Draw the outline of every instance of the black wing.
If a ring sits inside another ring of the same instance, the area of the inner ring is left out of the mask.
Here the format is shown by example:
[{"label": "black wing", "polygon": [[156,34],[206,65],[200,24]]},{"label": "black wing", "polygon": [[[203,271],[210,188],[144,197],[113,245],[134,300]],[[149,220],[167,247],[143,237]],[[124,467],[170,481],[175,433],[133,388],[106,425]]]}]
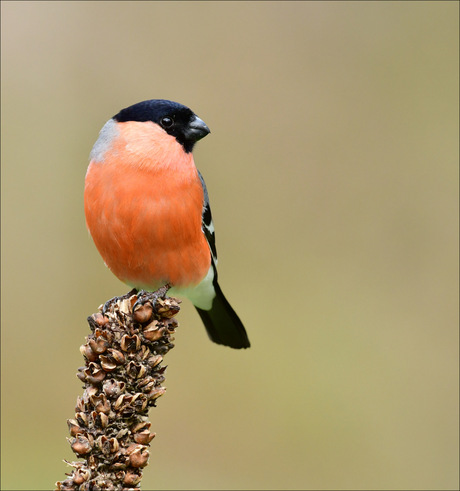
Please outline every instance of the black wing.
[{"label": "black wing", "polygon": [[202,229],[209,245],[214,265],[218,264],[217,263],[217,256],[215,240],[215,235],[214,228],[208,194],[205,182],[200,172],[198,170],[198,174],[202,184],[204,195],[204,199],[202,215]]},{"label": "black wing", "polygon": [[202,215],[202,229],[208,242],[211,254],[213,271],[214,273],[212,281],[215,295],[210,310],[205,310],[195,306],[206,328],[208,335],[213,342],[238,349],[243,348],[248,348],[250,344],[246,331],[240,319],[227,300],[221,290],[217,280],[217,268],[216,270],[217,258],[214,228],[206,185],[202,176],[198,170],[204,193],[204,199]]}]

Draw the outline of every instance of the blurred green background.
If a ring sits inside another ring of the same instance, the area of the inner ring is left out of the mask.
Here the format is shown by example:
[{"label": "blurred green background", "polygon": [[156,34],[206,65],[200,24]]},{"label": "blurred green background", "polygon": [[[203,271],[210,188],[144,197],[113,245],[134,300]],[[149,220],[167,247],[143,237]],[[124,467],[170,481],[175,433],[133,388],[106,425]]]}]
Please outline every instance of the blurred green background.
[{"label": "blurred green background", "polygon": [[152,443],[150,464],[143,480],[143,489],[458,489],[458,13],[457,2],[2,2],[2,489],[51,489],[68,469],[61,459],[74,457],[67,442],[66,418],[73,417],[76,398],[82,391],[75,374],[83,359],[78,350],[89,330],[85,320],[106,299],[129,291],[105,267],[85,229],[82,197],[88,155],[102,125],[121,108],[149,98],[168,98],[190,106],[210,127],[213,133],[197,145],[195,159],[208,184],[217,232],[221,285],[246,325],[253,347],[238,352],[210,343],[192,305],[184,300],[175,349],[167,356],[167,393],[150,413],[157,437]]}]

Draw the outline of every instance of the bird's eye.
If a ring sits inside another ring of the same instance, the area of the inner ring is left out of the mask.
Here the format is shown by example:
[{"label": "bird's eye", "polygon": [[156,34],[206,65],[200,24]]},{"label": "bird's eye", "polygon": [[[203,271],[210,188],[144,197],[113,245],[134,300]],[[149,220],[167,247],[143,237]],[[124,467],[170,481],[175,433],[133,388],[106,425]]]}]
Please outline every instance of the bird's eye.
[{"label": "bird's eye", "polygon": [[170,128],[173,124],[173,119],[170,117],[163,117],[160,122],[163,128]]}]

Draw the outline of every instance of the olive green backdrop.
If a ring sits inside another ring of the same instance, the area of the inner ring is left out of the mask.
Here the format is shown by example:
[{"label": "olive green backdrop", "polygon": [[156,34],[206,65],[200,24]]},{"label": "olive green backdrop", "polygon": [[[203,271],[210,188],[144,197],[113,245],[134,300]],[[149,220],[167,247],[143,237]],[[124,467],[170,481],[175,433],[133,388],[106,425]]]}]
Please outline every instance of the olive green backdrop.
[{"label": "olive green backdrop", "polygon": [[152,443],[150,464],[143,480],[143,489],[458,489],[458,2],[2,2],[2,489],[50,489],[68,470],[62,460],[74,458],[68,444],[66,419],[72,416],[81,385],[74,375],[83,361],[78,349],[89,330],[85,319],[106,299],[129,290],[107,271],[86,231],[83,212],[83,185],[89,152],[104,122],[124,107],[148,98],[170,98],[190,106],[213,130],[197,147],[194,157],[208,184],[216,227],[222,287],[247,326],[253,347],[240,353],[210,343],[191,304],[184,300],[175,349],[167,356],[167,393],[150,413],[157,437]]}]

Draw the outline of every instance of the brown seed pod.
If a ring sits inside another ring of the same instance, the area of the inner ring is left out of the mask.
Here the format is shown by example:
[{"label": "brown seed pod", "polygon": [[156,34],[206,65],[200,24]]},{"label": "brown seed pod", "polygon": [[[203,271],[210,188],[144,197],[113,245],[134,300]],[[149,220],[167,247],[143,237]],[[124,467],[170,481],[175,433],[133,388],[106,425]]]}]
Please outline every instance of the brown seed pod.
[{"label": "brown seed pod", "polygon": [[103,429],[107,427],[109,420],[109,419],[108,415],[102,412],[98,412],[100,413],[96,413],[96,417],[94,418],[94,422],[95,426],[96,426]]},{"label": "brown seed pod", "polygon": [[157,314],[158,314],[165,318],[170,318],[175,316],[179,312],[180,308],[176,301],[170,298],[164,299],[158,299],[155,306]]},{"label": "brown seed pod", "polygon": [[140,432],[134,434],[134,438],[135,442],[145,445],[148,445],[151,441],[156,435],[155,433],[150,433],[147,429]]},{"label": "brown seed pod", "polygon": [[125,363],[125,358],[124,354],[120,351],[115,349],[109,349],[108,351],[115,362],[119,365],[121,365]]},{"label": "brown seed pod", "polygon": [[138,468],[146,466],[148,463],[149,456],[149,452],[146,446],[139,444],[135,444],[133,449],[130,452],[128,448],[129,462],[132,467]]},{"label": "brown seed pod", "polygon": [[133,378],[133,379],[137,377],[138,373],[139,373],[140,367],[136,362],[132,361],[128,363],[128,364],[126,367],[126,373],[127,373],[129,377]]},{"label": "brown seed pod", "polygon": [[143,331],[143,337],[149,341],[156,341],[160,339],[163,335],[164,332],[164,328],[160,327],[161,328],[155,327],[149,327]]},{"label": "brown seed pod", "polygon": [[108,341],[105,337],[101,335],[101,336],[97,338],[97,340],[93,339],[89,339],[88,343],[92,351],[97,354],[101,354],[105,352],[109,346],[109,342]]},{"label": "brown seed pod", "polygon": [[74,452],[78,455],[85,455],[92,451],[92,446],[88,438],[87,438],[81,434],[78,434],[71,442],[71,447]]},{"label": "brown seed pod", "polygon": [[153,383],[153,384],[155,383],[155,379],[150,376],[146,376],[138,382],[138,388],[143,388],[141,389],[145,392],[146,389],[144,389],[148,386]]},{"label": "brown seed pod", "polygon": [[85,412],[79,412],[77,413],[76,413],[75,417],[77,421],[80,426],[87,426],[88,424],[88,418]]},{"label": "brown seed pod", "polygon": [[147,396],[150,402],[151,401],[155,400],[161,396],[166,392],[166,388],[162,387],[160,387],[153,389]]},{"label": "brown seed pod", "polygon": [[111,372],[117,368],[117,364],[111,356],[100,355],[99,358],[101,365],[101,366],[105,372]]},{"label": "brown seed pod", "polygon": [[86,407],[82,397],[78,396],[77,399],[76,408],[75,406],[75,411],[85,411],[86,409]]},{"label": "brown seed pod", "polygon": [[73,480],[75,484],[80,485],[89,480],[91,475],[90,469],[81,467],[76,469],[75,470],[73,476]]},{"label": "brown seed pod", "polygon": [[147,302],[144,304],[138,304],[135,308],[133,313],[133,317],[134,321],[143,324],[150,321],[152,317],[153,313],[153,307],[151,303],[152,302]]},{"label": "brown seed pod", "polygon": [[136,351],[140,348],[141,342],[140,338],[136,335],[130,336],[126,334],[122,337],[120,344],[121,349],[126,352],[132,352]]},{"label": "brown seed pod", "polygon": [[105,377],[106,376],[106,372],[97,364],[93,362],[92,362],[90,363],[89,363],[87,368],[83,371],[86,377],[86,381],[87,381],[92,384],[97,384],[101,382]]},{"label": "brown seed pod", "polygon": [[140,379],[144,377],[147,371],[147,368],[145,366],[141,364],[139,368],[138,375],[137,373],[137,378]]},{"label": "brown seed pod", "polygon": [[148,358],[147,363],[151,368],[153,368],[163,361],[163,357],[160,355],[153,355]]},{"label": "brown seed pod", "polygon": [[148,399],[146,395],[142,393],[136,393],[133,398],[131,402],[131,403],[136,410],[137,412],[141,412],[145,410],[147,406],[148,402]]},{"label": "brown seed pod", "polygon": [[104,326],[109,322],[109,320],[106,316],[99,312],[97,313],[96,313],[91,316],[96,324],[99,326],[103,327]]},{"label": "brown seed pod", "polygon": [[103,391],[106,395],[108,397],[117,397],[126,390],[126,386],[125,382],[113,379],[109,379],[104,381],[103,386]]},{"label": "brown seed pod", "polygon": [[107,399],[104,393],[102,393],[98,395],[94,395],[90,397],[90,400],[93,406],[97,412],[102,412],[106,414],[110,412],[111,408],[111,404],[110,403]]},{"label": "brown seed pod", "polygon": [[79,367],[76,375],[82,382],[86,382],[87,378],[86,374],[85,373],[85,367]]},{"label": "brown seed pod", "polygon": [[92,361],[96,361],[98,357],[96,353],[92,350],[88,344],[85,344],[80,347],[80,351],[81,353],[87,360]]},{"label": "brown seed pod", "polygon": [[75,437],[78,433],[82,433],[83,429],[79,426],[78,422],[74,419],[68,419],[67,422],[69,430],[71,436]]},{"label": "brown seed pod", "polygon": [[88,386],[86,390],[83,398],[84,398],[86,404],[88,402],[91,396],[96,396],[99,390],[96,386]]},{"label": "brown seed pod", "polygon": [[142,474],[139,474],[132,470],[128,470],[124,476],[123,479],[123,483],[127,485],[134,485],[138,484],[141,480],[142,478]]}]

